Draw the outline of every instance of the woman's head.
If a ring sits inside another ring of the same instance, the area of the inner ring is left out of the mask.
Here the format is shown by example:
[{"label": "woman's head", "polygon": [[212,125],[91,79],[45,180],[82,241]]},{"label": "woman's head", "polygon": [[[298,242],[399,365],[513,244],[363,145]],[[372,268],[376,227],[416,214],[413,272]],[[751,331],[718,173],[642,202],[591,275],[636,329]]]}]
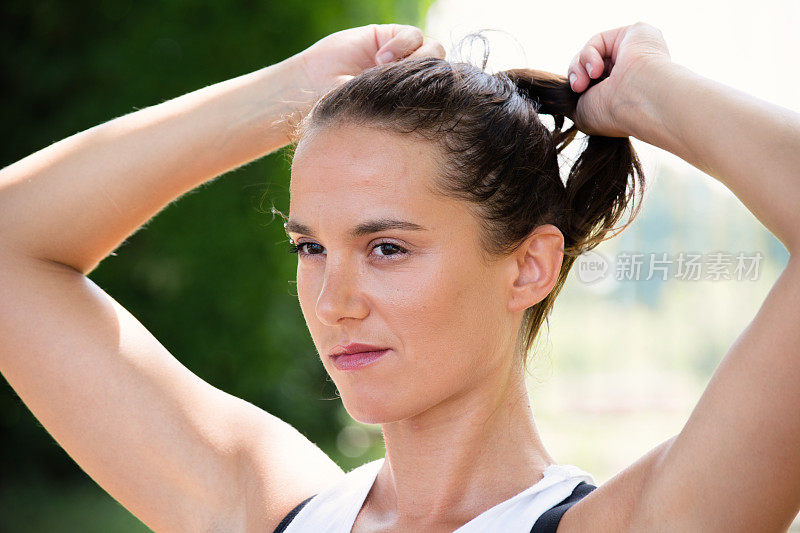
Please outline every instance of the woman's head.
[{"label": "woman's head", "polygon": [[[642,171],[628,138],[589,137],[586,147],[572,165],[565,185],[560,176],[558,154],[577,134],[574,126],[562,132],[564,118],[573,115],[578,98],[563,77],[526,69],[490,74],[473,65],[426,57],[373,67],[323,96],[299,127],[292,169],[290,219],[307,227],[290,233],[301,254],[297,279],[300,304],[316,346],[351,415],[365,422],[395,421],[470,388],[501,386],[527,362],[527,355],[576,257],[608,237],[634,195],[636,180],[643,193]],[[337,345],[353,341],[392,348],[385,358],[354,372],[339,372],[327,356]],[[376,233],[352,234],[354,227],[385,218],[410,222],[418,227],[389,227]],[[538,117],[540,113],[553,115],[556,128],[551,132]]]}]

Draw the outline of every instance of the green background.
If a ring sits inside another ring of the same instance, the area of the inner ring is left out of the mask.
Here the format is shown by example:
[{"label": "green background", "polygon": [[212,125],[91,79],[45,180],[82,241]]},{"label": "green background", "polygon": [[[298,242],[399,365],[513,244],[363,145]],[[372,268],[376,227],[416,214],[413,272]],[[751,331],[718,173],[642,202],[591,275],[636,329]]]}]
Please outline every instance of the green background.
[{"label": "green background", "polygon": [[[281,150],[192,191],[159,213],[88,276],[138,318],[178,360],[211,385],[255,404],[295,426],[346,470],[383,454],[379,431],[359,426],[348,417],[315,352],[298,306],[293,283],[297,258],[284,252],[286,239],[280,219],[269,214],[270,204],[288,212],[288,156]],[[165,2],[93,2],[63,1],[4,2],[0,8],[0,38],[3,133],[0,162],[4,167],[58,140],[97,124],[220,81],[278,62],[333,32],[370,23],[421,24],[432,0],[267,1]],[[3,378],[0,387],[0,531],[139,531],[148,529],[89,478],[44,429]]]}]

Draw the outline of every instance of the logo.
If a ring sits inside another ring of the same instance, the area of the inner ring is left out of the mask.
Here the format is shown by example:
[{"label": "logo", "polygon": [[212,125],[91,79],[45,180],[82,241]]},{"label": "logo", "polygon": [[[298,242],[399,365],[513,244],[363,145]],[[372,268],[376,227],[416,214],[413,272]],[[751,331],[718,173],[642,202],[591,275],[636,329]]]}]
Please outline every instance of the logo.
[{"label": "logo", "polygon": [[589,285],[601,282],[607,277],[610,269],[610,263],[604,256],[597,252],[590,250],[582,254],[578,257],[574,266],[577,272],[577,276],[581,282]]}]

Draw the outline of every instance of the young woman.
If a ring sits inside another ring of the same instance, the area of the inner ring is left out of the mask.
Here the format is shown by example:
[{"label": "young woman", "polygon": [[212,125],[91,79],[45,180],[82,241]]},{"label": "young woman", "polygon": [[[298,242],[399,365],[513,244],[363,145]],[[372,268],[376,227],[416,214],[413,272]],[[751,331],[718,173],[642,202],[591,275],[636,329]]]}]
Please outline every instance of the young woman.
[{"label": "young woman", "polygon": [[[672,61],[659,30],[639,22],[597,34],[576,55],[565,78],[525,69],[490,75],[475,67],[447,63],[440,44],[425,41],[417,28],[375,25],[338,32],[283,62],[103,124],[52,145],[2,170],[0,189],[0,370],[33,413],[90,476],[155,531],[418,531],[779,531],[787,528],[800,507],[800,331],[793,328],[800,312],[800,266],[791,258],[757,315],[728,352],[683,430],[599,487],[579,467],[555,464],[538,436],[523,379],[527,350],[577,254],[610,235],[642,177],[629,135],[669,150],[725,183],[792,253],[800,237],[800,116],[697,75]],[[382,424],[387,457],[346,473],[288,424],[203,382],[180,364],[124,309],[86,277],[101,260],[165,205],[197,185],[294,140],[298,143],[292,167],[290,213],[285,227],[298,257],[298,299],[314,343],[350,414],[362,422]],[[561,131],[564,115],[591,137],[563,184],[555,158],[576,130]],[[294,108],[306,117],[296,131],[286,116]],[[537,114],[553,114],[557,129],[548,132]],[[375,67],[384,51],[393,53],[388,64]]]}]

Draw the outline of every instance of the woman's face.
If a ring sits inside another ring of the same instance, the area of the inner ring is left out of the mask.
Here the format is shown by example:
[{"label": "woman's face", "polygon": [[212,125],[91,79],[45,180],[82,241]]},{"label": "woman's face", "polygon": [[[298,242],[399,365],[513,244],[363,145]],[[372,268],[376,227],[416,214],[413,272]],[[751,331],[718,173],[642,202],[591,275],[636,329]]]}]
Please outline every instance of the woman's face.
[{"label": "woman's face", "polygon": [[[292,163],[288,233],[298,247],[297,288],[300,306],[321,360],[337,387],[348,413],[363,423],[391,422],[413,416],[455,395],[474,389],[477,383],[506,370],[513,352],[518,323],[508,308],[508,286],[513,280],[513,259],[487,262],[480,253],[477,221],[462,202],[433,195],[428,189],[437,170],[435,145],[405,136],[358,125],[317,130],[298,144]],[[340,370],[328,355],[350,343],[362,343],[390,349],[385,356],[356,370]],[[401,221],[407,225],[381,228],[387,220]]]}]

